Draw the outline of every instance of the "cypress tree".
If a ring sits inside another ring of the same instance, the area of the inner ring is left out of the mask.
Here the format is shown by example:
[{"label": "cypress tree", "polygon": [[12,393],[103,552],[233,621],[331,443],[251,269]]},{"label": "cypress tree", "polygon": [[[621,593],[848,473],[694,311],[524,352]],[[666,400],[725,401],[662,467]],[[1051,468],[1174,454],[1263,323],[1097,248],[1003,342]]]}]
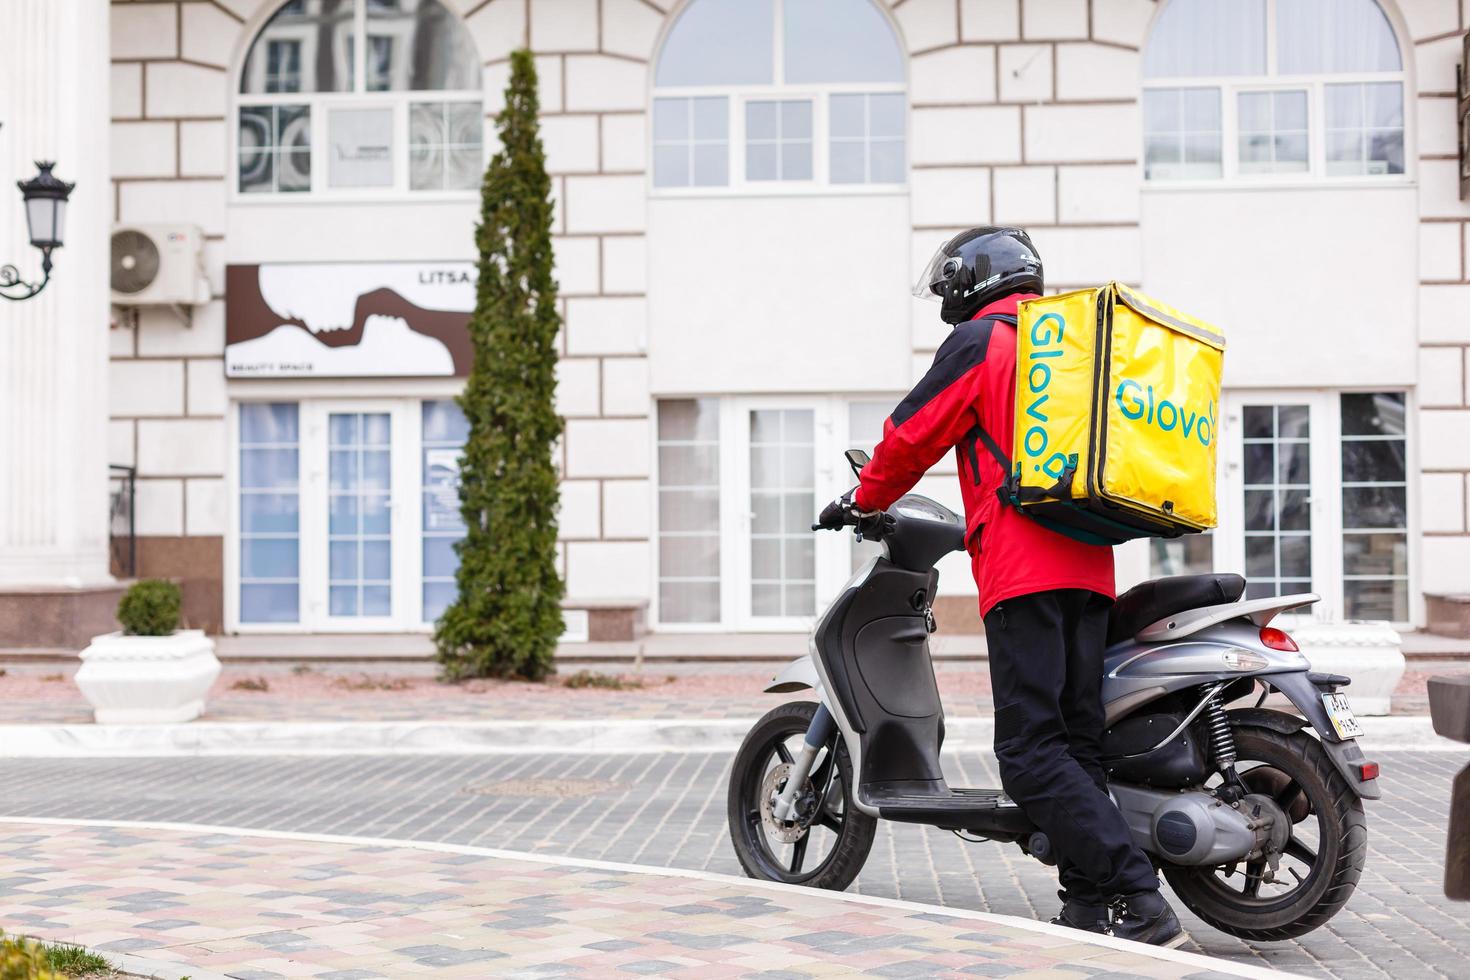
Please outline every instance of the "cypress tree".
[{"label": "cypress tree", "polygon": [[459,494],[466,535],[459,544],[458,595],[439,620],[435,634],[438,659],[446,679],[493,676],[540,680],[552,671],[553,653],[563,629],[560,601],[565,589],[558,572],[556,550],[559,485],[553,451],[564,426],[553,408],[559,320],[551,240],[552,203],[539,131],[537,81],[530,51],[514,52],[504,107],[496,119],[501,144],[482,181],[482,216],[476,235],[479,257],[476,307],[469,325],[474,354],[472,370],[458,402],[470,426],[461,462]]}]

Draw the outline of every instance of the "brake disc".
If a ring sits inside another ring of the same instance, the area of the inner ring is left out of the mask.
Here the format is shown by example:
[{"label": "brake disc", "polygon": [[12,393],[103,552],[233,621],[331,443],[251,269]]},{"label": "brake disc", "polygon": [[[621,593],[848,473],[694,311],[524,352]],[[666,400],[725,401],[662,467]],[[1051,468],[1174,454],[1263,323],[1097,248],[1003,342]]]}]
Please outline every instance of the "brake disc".
[{"label": "brake disc", "polygon": [[[814,793],[810,780],[806,781],[794,804],[798,820],[783,822],[776,819],[773,810],[776,798],[782,790],[793,767],[791,763],[782,763],[772,768],[763,781],[760,792],[760,811],[763,825],[774,838],[784,843],[793,843],[801,839],[807,832],[810,813],[813,809]],[[809,819],[802,819],[804,815]]]}]

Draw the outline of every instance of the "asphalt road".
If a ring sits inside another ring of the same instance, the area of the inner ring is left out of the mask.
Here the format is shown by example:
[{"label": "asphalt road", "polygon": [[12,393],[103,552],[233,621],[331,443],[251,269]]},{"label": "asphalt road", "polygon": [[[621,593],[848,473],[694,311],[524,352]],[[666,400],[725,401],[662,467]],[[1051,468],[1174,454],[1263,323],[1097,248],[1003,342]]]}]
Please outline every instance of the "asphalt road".
[{"label": "asphalt road", "polygon": [[[3,815],[201,823],[267,829],[438,841],[739,874],[725,826],[726,752],[655,755],[553,755],[34,760],[0,761]],[[1220,933],[1184,914],[1195,951],[1318,977],[1470,977],[1470,907],[1446,901],[1441,888],[1449,781],[1468,758],[1460,753],[1379,752],[1386,799],[1368,805],[1370,852],[1363,878],[1347,908],[1325,927],[1295,942],[1248,944]],[[1051,871],[1007,845],[962,842],[950,834],[923,828],[883,825],[855,890],[869,894],[1039,918],[1053,915],[1058,905]],[[994,785],[993,761],[986,754],[968,753],[945,759],[952,784]]]}]

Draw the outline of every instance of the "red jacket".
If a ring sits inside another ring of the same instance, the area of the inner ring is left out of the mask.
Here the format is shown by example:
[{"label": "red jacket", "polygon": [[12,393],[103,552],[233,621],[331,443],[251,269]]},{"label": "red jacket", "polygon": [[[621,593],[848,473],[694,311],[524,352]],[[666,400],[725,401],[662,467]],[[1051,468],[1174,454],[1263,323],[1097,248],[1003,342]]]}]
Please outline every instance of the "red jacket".
[{"label": "red jacket", "polygon": [[1015,294],[985,306],[972,321],[956,326],[936,354],[930,370],[885,422],[884,436],[864,470],[854,501],[864,509],[885,509],[907,492],[951,448],[956,452],[967,528],[966,543],[973,560],[982,617],[997,603],[1016,596],[1055,589],[1077,588],[1115,597],[1112,548],[1081,543],[1042,526],[999,501],[996,493],[1006,474],[979,436],[981,426],[1010,458],[1014,416],[1016,331],[1007,323],[980,319],[993,314],[1016,314],[1018,303],[1034,294]]}]

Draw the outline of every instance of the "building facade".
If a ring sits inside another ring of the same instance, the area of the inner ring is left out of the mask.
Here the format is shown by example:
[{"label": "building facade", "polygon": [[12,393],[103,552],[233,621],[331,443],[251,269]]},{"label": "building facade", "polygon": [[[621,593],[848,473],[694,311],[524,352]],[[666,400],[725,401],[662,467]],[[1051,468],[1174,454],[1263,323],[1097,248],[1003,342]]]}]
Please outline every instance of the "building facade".
[{"label": "building facade", "polygon": [[[1243,570],[1256,593],[1319,591],[1318,617],[1453,626],[1470,591],[1470,331],[1469,206],[1459,199],[1457,72],[1468,14],[1459,0],[142,0],[110,4],[110,218],[119,226],[200,228],[209,298],[186,316],[168,306],[119,311],[109,332],[108,462],[135,467],[139,573],[182,578],[192,620],[228,631],[424,631],[452,592],[457,378],[463,367],[432,315],[467,308],[479,181],[513,48],[536,52],[564,322],[558,406],[564,417],[561,552],[573,632],[790,630],[806,624],[861,558],[862,545],[807,532],[812,514],[851,483],[839,451],[873,444],[889,409],[927,365],[946,331],[934,307],[910,297],[911,279],[939,242],[962,227],[994,221],[1029,228],[1055,290],[1123,280],[1221,326],[1229,339],[1220,462],[1221,527],[1209,536],[1119,548],[1120,585],[1183,570]],[[943,619],[957,629],[979,625],[964,556],[942,564]],[[921,491],[957,505],[953,460],[927,476]]]}]

